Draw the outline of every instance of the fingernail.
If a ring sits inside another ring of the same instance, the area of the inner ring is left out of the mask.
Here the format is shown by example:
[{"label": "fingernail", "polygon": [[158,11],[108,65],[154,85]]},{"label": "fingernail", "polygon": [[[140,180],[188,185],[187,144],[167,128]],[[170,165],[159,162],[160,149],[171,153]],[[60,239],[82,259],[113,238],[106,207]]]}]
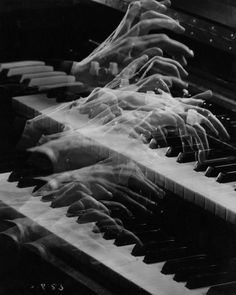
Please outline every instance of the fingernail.
[{"label": "fingernail", "polygon": [[210,90],[207,90],[206,93],[212,96],[213,94],[214,93]]},{"label": "fingernail", "polygon": [[167,10],[167,7],[165,5],[161,4],[160,3],[160,7],[165,11]]},{"label": "fingernail", "polygon": [[194,53],[191,49],[189,52],[192,57],[194,57]]}]

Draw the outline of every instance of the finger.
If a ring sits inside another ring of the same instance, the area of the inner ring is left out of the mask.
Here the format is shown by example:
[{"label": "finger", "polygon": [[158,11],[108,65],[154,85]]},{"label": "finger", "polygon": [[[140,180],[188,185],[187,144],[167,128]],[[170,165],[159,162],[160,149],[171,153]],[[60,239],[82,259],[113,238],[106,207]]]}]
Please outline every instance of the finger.
[{"label": "finger", "polygon": [[96,209],[104,212],[109,215],[109,211],[103,204],[92,197],[91,196],[87,196],[81,199],[80,200],[83,205],[85,209]]},{"label": "finger", "polygon": [[165,75],[170,76],[177,77],[175,78],[180,78],[181,76],[179,71],[177,67],[171,63],[165,62],[166,61],[156,60],[153,67],[154,69],[157,68],[158,72]]},{"label": "finger", "polygon": [[146,35],[139,37],[132,37],[126,38],[121,41],[117,42],[113,45],[113,50],[116,52],[120,52],[121,57],[122,56],[127,55],[127,50],[131,50],[129,49],[132,48],[136,49],[139,55],[143,51],[149,48],[158,47],[172,55],[184,55],[189,57],[193,57],[194,55],[192,50],[191,50],[185,45],[179,42],[169,38],[167,35],[163,34],[148,34],[150,35]]},{"label": "finger", "polygon": [[46,201],[46,197],[49,198],[50,198],[49,193],[51,196],[51,198],[55,198],[65,193],[72,193],[78,189],[88,194],[91,194],[91,191],[83,184],[78,182],[74,183],[71,182],[66,184],[64,183],[62,183],[59,185],[54,189],[49,188],[48,189],[47,184],[43,187],[41,187],[38,191],[34,193],[34,195],[41,196],[44,201],[44,195]]},{"label": "finger", "polygon": [[162,56],[163,54],[163,52],[160,48],[156,47],[152,47],[154,48],[149,48],[143,51],[145,52],[141,53],[144,55],[147,55],[149,58],[150,59],[157,56]]},{"label": "finger", "polygon": [[125,187],[119,186],[119,190],[122,191],[134,200],[145,207],[146,208],[152,211],[157,205],[157,203],[156,203],[150,199],[149,200],[149,196],[145,196],[145,197],[140,194],[140,193],[132,191],[132,190],[127,187]]},{"label": "finger", "polygon": [[211,90],[208,90],[206,91],[193,96],[192,98],[197,99],[203,100],[207,100],[211,98],[213,94]]},{"label": "finger", "polygon": [[143,12],[140,17],[140,20],[152,19],[156,18],[154,19],[162,19],[173,20],[172,18],[165,14],[163,14],[159,12],[152,10],[148,10],[144,12]]},{"label": "finger", "polygon": [[102,103],[100,104],[95,105],[97,106],[91,107],[88,109],[88,116],[90,119],[94,118],[100,114],[101,113],[109,110],[109,108],[106,104]]},{"label": "finger", "polygon": [[47,192],[45,191],[44,193],[40,194],[42,196],[41,200],[45,202],[51,201],[66,193],[70,193],[70,191],[74,189],[74,184],[70,183],[65,185],[64,185],[60,187],[60,188],[56,190],[52,190]]},{"label": "finger", "polygon": [[166,11],[167,9],[167,8],[163,3],[155,1],[156,0],[141,0],[141,6],[144,11],[149,10],[154,10],[154,11],[162,13]]},{"label": "finger", "polygon": [[116,78],[125,78],[129,79],[134,76],[134,75],[148,60],[148,55],[144,54],[141,54],[143,55],[135,59],[129,64],[118,74]]},{"label": "finger", "polygon": [[85,208],[82,202],[81,201],[80,199],[79,201],[77,201],[71,204],[68,209],[66,215],[68,217],[73,217],[78,215],[82,213],[81,212],[85,210]]},{"label": "finger", "polygon": [[195,108],[198,112],[199,113],[206,117],[212,124],[214,126],[218,133],[220,138],[223,140],[227,141],[231,138],[230,137],[227,131],[223,125],[217,118],[216,116],[215,116],[209,111],[205,109],[199,107],[195,107]]},{"label": "finger", "polygon": [[184,88],[188,88],[188,83],[184,81],[183,80],[176,77],[165,76],[161,76],[165,83],[168,85],[167,83],[171,83],[172,87],[174,86],[182,89]]},{"label": "finger", "polygon": [[155,131],[155,132],[152,133],[154,139],[155,139],[159,146],[163,147],[168,145],[166,139],[166,137],[161,127],[159,126],[158,126]]},{"label": "finger", "polygon": [[148,210],[142,205],[137,202],[131,198],[126,194],[125,194],[115,187],[111,185],[109,189],[110,190],[112,191],[114,197],[114,201],[116,201],[122,204],[126,207],[131,211],[133,215],[138,216],[146,217],[152,215],[152,212]]},{"label": "finger", "polygon": [[77,191],[72,194],[63,194],[54,200],[52,201],[51,206],[53,208],[58,208],[68,206],[84,197],[90,196],[82,191]]},{"label": "finger", "polygon": [[139,1],[134,1],[134,2],[130,4],[125,15],[117,29],[115,35],[114,34],[113,39],[116,39],[123,35],[128,31],[129,31],[136,17],[138,17],[139,13],[141,9],[141,5]]},{"label": "finger", "polygon": [[106,220],[112,220],[112,218],[108,215],[107,214],[102,212],[95,209],[89,209],[91,210],[87,210],[84,214],[79,216],[77,220],[77,223],[82,224],[93,222],[98,222]]},{"label": "finger", "polygon": [[87,98],[85,102],[86,103],[87,103],[96,99],[100,96],[103,90],[101,89],[103,88],[98,88],[100,87],[96,88],[90,93],[90,94]]},{"label": "finger", "polygon": [[146,178],[147,179],[141,179],[138,177],[134,175],[132,175],[128,180],[128,187],[132,190],[138,193],[141,193],[155,201],[161,198],[161,200],[164,196],[164,191],[155,184]]},{"label": "finger", "polygon": [[205,101],[201,99],[189,98],[177,98],[177,99],[185,104],[189,105],[190,106],[201,106],[204,102]]},{"label": "finger", "polygon": [[207,137],[205,130],[201,125],[197,123],[197,124],[194,125],[195,130],[196,130],[201,142],[200,149],[207,150],[209,149],[209,145]]},{"label": "finger", "polygon": [[154,18],[156,19],[146,19],[141,21],[133,27],[130,31],[126,33],[123,37],[124,38],[132,36],[141,36],[146,35],[151,32],[149,31],[154,31],[162,29],[166,29],[172,31],[176,33],[183,33],[185,30],[179,23],[172,19],[168,19],[162,18],[163,19],[158,19]]},{"label": "finger", "polygon": [[174,59],[180,63],[181,65],[186,66],[187,66],[187,61],[185,57],[186,56],[179,54],[181,55],[176,56],[172,56],[173,58]]},{"label": "finger", "polygon": [[193,51],[191,50],[185,45],[179,42],[168,37],[167,35],[163,34],[149,34],[151,35],[142,36],[142,40],[148,42],[150,44],[159,46],[162,50],[165,50],[171,53],[175,56],[175,54],[182,55],[189,57],[193,57],[194,55]]},{"label": "finger", "polygon": [[102,203],[98,202],[93,198],[89,196],[83,198],[69,206],[68,210],[67,211],[67,217],[72,217],[81,215],[86,213],[87,210],[91,209],[95,209],[102,212],[106,213],[108,215],[110,214],[108,209]]},{"label": "finger", "polygon": [[112,200],[113,196],[112,193],[101,184],[97,183],[91,183],[90,185],[90,189],[93,197],[97,200]]},{"label": "finger", "polygon": [[161,89],[165,92],[170,92],[169,88],[165,82],[157,75],[153,75],[151,76],[146,78],[142,80],[138,81],[137,86],[139,86],[137,90],[138,92],[142,92],[153,91],[158,93],[159,91],[159,89]]},{"label": "finger", "polygon": [[163,59],[158,57],[154,57],[153,59],[149,61],[146,65],[141,68],[140,73],[143,72],[145,72],[142,74],[142,78],[145,77],[150,71],[150,74],[154,74],[158,73],[163,74],[169,76],[174,76],[178,78],[180,78],[180,73],[177,67],[172,63],[168,62]]},{"label": "finger", "polygon": [[203,150],[204,149],[204,145],[201,140],[201,139],[198,134],[195,128],[194,127],[187,124],[186,126],[187,134],[191,136],[194,139],[199,150]]},{"label": "finger", "polygon": [[102,124],[104,125],[110,122],[116,118],[116,117],[113,113],[109,112],[111,113],[107,114],[107,116],[103,119]]},{"label": "finger", "polygon": [[110,210],[112,217],[116,216],[117,215],[122,216],[122,220],[127,219],[133,218],[133,215],[131,211],[127,209],[124,205],[118,202],[112,201],[101,201],[103,205],[104,205]]},{"label": "finger", "polygon": [[140,127],[145,130],[152,133],[155,131],[155,126],[154,126],[148,122],[146,118],[144,118],[139,124],[135,126],[135,128],[139,128]]},{"label": "finger", "polygon": [[201,124],[203,124],[207,126],[210,131],[211,129],[212,133],[213,133],[217,136],[219,135],[218,132],[212,123],[206,118],[202,115],[200,114],[198,114],[199,118]]},{"label": "finger", "polygon": [[170,7],[171,5],[171,1],[169,0],[162,0],[164,1],[161,1],[159,2],[167,7]]},{"label": "finger", "polygon": [[169,63],[170,64],[174,65],[178,70],[178,73],[179,71],[181,77],[185,77],[188,76],[188,73],[181,64],[177,61],[173,59],[164,57],[157,57],[161,60]]}]

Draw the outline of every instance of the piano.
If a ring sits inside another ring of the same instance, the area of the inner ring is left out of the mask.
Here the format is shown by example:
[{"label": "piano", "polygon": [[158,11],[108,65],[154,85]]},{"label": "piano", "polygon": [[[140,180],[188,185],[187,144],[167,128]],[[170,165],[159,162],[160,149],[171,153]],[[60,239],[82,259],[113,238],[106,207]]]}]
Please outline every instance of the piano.
[{"label": "piano", "polygon": [[[159,257],[155,251],[148,254],[132,240],[112,235],[104,230],[99,223],[77,224],[75,218],[66,217],[66,208],[51,208],[49,203],[42,202],[39,197],[32,197],[32,186],[19,188],[16,183],[7,181],[14,165],[9,169],[3,159],[0,190],[2,206],[2,223],[9,219],[16,223],[11,234],[11,226],[0,234],[0,246],[8,241],[10,245],[20,246],[15,267],[21,265],[32,257],[41,258],[40,263],[45,260],[59,272],[65,273],[75,285],[79,282],[85,289],[84,294],[130,294],[155,294],[159,295],[186,294],[210,295],[219,294],[235,294],[235,227],[236,219],[235,190],[236,186],[235,171],[223,166],[227,163],[234,169],[235,159],[235,57],[235,21],[231,14],[235,9],[235,4],[231,0],[225,3],[206,1],[197,6],[193,3],[189,5],[180,1],[174,1],[168,13],[181,21],[186,28],[185,36],[177,37],[195,49],[195,58],[190,64],[189,92],[193,93],[210,88],[214,93],[213,100],[205,106],[220,117],[231,134],[231,143],[214,142],[217,153],[204,163],[196,163],[193,153],[185,153],[175,145],[152,150],[140,143],[134,143],[133,139],[124,142],[123,138],[99,137],[91,130],[89,136],[101,146],[96,152],[102,156],[111,154],[115,157],[135,160],[146,176],[166,190],[166,198],[159,203],[164,215],[157,215],[158,222],[147,221],[142,227],[147,230],[146,234],[138,232],[137,235],[148,237],[156,242],[155,230],[167,231],[167,237],[160,239],[165,244]],[[48,98],[46,88],[44,93],[21,93],[13,98],[11,102],[17,115],[29,119],[43,113],[49,117],[48,124],[52,132],[58,131],[65,120],[75,128],[81,127],[78,133],[82,138],[88,136],[87,130],[83,130],[83,126],[87,119],[86,116],[75,117],[65,116],[64,110],[71,104],[67,102],[59,102],[57,97]],[[127,1],[97,1],[96,2],[123,11],[127,6]],[[23,228],[31,228],[34,233],[34,238],[22,235],[17,244],[18,229],[23,222]],[[127,229],[136,233],[135,224],[127,222]],[[17,221],[18,216],[28,222]],[[77,7],[84,1],[75,1]],[[53,113],[54,108],[63,109]],[[31,271],[30,263],[25,263]],[[208,14],[209,6],[213,12]],[[223,13],[218,15],[219,7]]]}]

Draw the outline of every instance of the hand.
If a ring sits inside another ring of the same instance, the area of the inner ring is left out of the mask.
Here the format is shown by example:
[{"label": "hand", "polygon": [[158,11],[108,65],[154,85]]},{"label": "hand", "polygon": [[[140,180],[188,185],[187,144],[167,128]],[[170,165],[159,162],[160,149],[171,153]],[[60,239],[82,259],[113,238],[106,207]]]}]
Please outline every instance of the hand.
[{"label": "hand", "polygon": [[[155,56],[155,57],[149,60],[147,55],[142,55],[142,56],[134,60],[128,65],[110,82],[105,86],[108,88],[115,89],[119,88],[125,90],[131,89],[137,91],[144,92],[160,88],[164,91],[169,92],[169,88],[175,85],[181,88],[186,88],[187,84],[179,77],[186,77],[188,74],[182,66],[177,61],[159,56]],[[125,82],[128,85],[121,85]]]},{"label": "hand", "polygon": [[114,205],[120,207],[125,214],[137,216],[143,216],[148,214],[152,214],[150,210],[154,209],[159,198],[163,198],[164,194],[163,191],[145,177],[139,168],[132,162],[117,164],[112,161],[106,161],[98,164],[80,169],[49,176],[43,179],[49,182],[33,194],[36,196],[43,196],[42,201],[52,201],[51,206],[54,208],[68,206],[67,216],[80,216],[80,221],[84,220],[88,222],[92,218],[100,218],[101,214],[110,215],[110,211]]},{"label": "hand", "polygon": [[[147,54],[151,57],[162,54],[162,50],[166,50],[169,54],[174,56],[181,62],[185,61],[184,56],[193,56],[193,52],[189,48],[182,44],[167,37],[166,35],[160,34],[147,35],[150,30],[164,28],[179,32],[183,32],[184,30],[178,23],[169,17],[158,12],[162,6],[157,2],[153,0],[146,0],[148,1],[134,2],[129,8],[126,15],[115,32],[89,56],[84,60],[74,65],[71,73],[77,76],[79,80],[83,79],[93,84],[93,86],[103,86],[111,79],[110,75],[105,73],[111,73],[109,65],[110,62],[117,63],[117,71],[115,75],[134,59],[143,54]],[[92,62],[96,62],[97,70],[91,69]],[[142,14],[142,9],[146,9],[148,10]],[[91,76],[91,72],[95,72],[92,78]],[[138,19],[137,23],[133,22]],[[99,71],[101,68],[101,74]]]},{"label": "hand", "polygon": [[[97,144],[89,139],[82,136],[76,132],[71,133],[71,132],[67,134],[65,132],[62,137],[45,143],[39,146],[30,149],[33,155],[38,153],[46,156],[50,161],[52,165],[53,171],[56,173],[63,171],[76,169],[87,166],[92,165],[104,159],[106,157],[101,155],[101,145]],[[32,164],[37,167],[41,165],[40,161],[35,160]]]}]

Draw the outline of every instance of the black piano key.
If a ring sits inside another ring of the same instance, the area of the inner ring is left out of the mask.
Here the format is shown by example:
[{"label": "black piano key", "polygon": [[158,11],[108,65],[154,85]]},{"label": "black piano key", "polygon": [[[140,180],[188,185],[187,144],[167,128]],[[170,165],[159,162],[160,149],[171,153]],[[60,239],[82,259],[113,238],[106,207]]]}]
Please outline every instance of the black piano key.
[{"label": "black piano key", "polygon": [[190,151],[192,152],[183,152],[179,153],[179,154],[177,158],[177,162],[180,163],[185,163],[192,162],[197,160],[196,153],[195,151]]},{"label": "black piano key", "polygon": [[158,229],[160,228],[160,224],[156,221],[151,222],[143,221],[145,222],[135,219],[135,218],[130,220],[126,220],[122,223],[124,223],[125,228],[133,232],[140,231],[148,231]]},{"label": "black piano key", "polygon": [[232,164],[236,163],[236,156],[228,156],[230,157],[215,158],[215,159],[200,161],[202,162],[197,161],[194,166],[194,170],[199,172],[200,171],[204,171],[209,167],[207,166],[217,165]]},{"label": "black piano key", "polygon": [[7,162],[4,162],[0,163],[0,173],[4,173],[11,172],[14,168],[14,163],[6,161]]},{"label": "black piano key", "polygon": [[182,146],[170,146],[167,150],[165,156],[168,157],[177,157],[183,150]]},{"label": "black piano key", "polygon": [[202,150],[198,151],[198,155],[197,156],[199,160],[199,161],[204,160],[208,160],[220,158],[226,157],[232,155],[232,150],[228,149],[220,149],[212,148],[214,149]]},{"label": "black piano key", "polygon": [[187,268],[182,270],[178,270],[173,279],[178,282],[183,282],[187,281],[192,277],[197,275],[201,275],[205,273],[216,273],[222,271],[221,265],[213,264],[212,265],[206,266],[201,267],[201,266]]},{"label": "black piano key", "polygon": [[182,146],[181,138],[178,136],[167,136],[166,140],[169,147],[170,146]]},{"label": "black piano key", "polygon": [[38,179],[28,178],[23,178],[21,179],[20,179],[17,185],[17,187],[22,188],[26,187],[30,187],[38,185],[43,185],[47,183],[46,181]]},{"label": "black piano key", "polygon": [[123,229],[123,227],[119,226],[111,226],[107,227],[103,236],[104,239],[109,240],[113,239],[117,239],[120,234],[122,233]]},{"label": "black piano key", "polygon": [[104,233],[112,227],[115,226],[113,227],[119,226],[123,228],[124,228],[124,226],[122,220],[121,220],[117,218],[112,219],[114,220],[108,219],[110,220],[104,220],[98,221],[96,222],[96,226],[99,230],[99,231]]},{"label": "black piano key", "polygon": [[155,140],[157,139],[152,138],[150,142],[149,143],[149,148],[154,149],[158,149],[159,147],[159,145],[157,141]]},{"label": "black piano key", "polygon": [[142,245],[142,243],[138,237],[133,233],[132,232],[125,229],[118,235],[118,236],[114,244],[117,246],[122,246],[136,244]]},{"label": "black piano key", "polygon": [[134,217],[131,211],[127,209],[124,205],[118,202],[104,201],[102,199],[101,203],[102,203],[109,209],[110,213],[113,218],[120,218],[122,220],[128,220],[134,218]]},{"label": "black piano key", "polygon": [[232,171],[236,171],[236,164],[229,164],[227,165],[220,165],[212,166],[208,167],[205,173],[205,176],[210,177],[217,177],[221,172],[223,173]]},{"label": "black piano key", "polygon": [[175,245],[176,242],[175,239],[170,237],[171,238],[161,240],[159,241],[154,241],[142,244],[143,245],[137,244],[136,244],[132,250],[132,253],[130,253],[134,256],[145,256],[147,252],[153,251],[159,247],[169,247]]},{"label": "black piano key", "polygon": [[30,178],[41,176],[45,176],[50,174],[51,170],[43,169],[39,169],[32,167],[27,167],[29,168],[16,169],[16,170],[12,172],[11,179],[15,179],[15,181],[20,180],[21,178],[28,177],[32,177]]},{"label": "black piano key", "polygon": [[143,261],[148,264],[149,264],[166,261],[172,259],[189,256],[188,255],[188,248],[185,246],[175,246],[177,247],[169,246],[171,247],[158,248],[154,251],[151,251],[146,254]]},{"label": "black piano key", "polygon": [[236,282],[231,282],[233,283],[229,283],[216,286],[211,287],[208,291],[206,295],[235,295],[236,293]]},{"label": "black piano key", "polygon": [[15,182],[20,180],[21,176],[19,172],[20,171],[14,170],[16,171],[12,171],[8,178],[8,181],[11,182]]},{"label": "black piano key", "polygon": [[118,193],[115,192],[114,196],[113,194],[113,200],[117,202],[119,202],[129,209],[134,215],[137,218],[141,218],[141,219],[145,218],[149,219],[154,217],[154,214],[144,206],[142,205],[126,194],[121,192],[122,193]]},{"label": "black piano key", "polygon": [[32,193],[36,192],[37,191],[43,186],[44,186],[44,183],[38,183],[34,188],[32,191]]},{"label": "black piano key", "polygon": [[229,172],[224,172],[224,173],[222,172],[219,174],[216,180],[216,181],[220,183],[224,183],[236,181],[236,171],[231,171]]},{"label": "black piano key", "polygon": [[174,280],[179,281],[177,282],[184,281],[188,281],[189,278],[198,275],[202,275],[210,273],[212,274],[214,273],[216,274],[220,272],[234,272],[236,269],[236,262],[235,258],[223,259],[224,260],[211,259],[213,258],[209,259],[206,259],[203,263],[196,265],[192,264],[187,267],[180,267],[177,271],[175,275]]},{"label": "black piano key", "polygon": [[49,193],[47,194],[42,196],[41,199],[42,202],[48,202],[52,201],[56,198],[56,194],[54,193]]},{"label": "black piano key", "polygon": [[160,228],[156,228],[158,229],[154,229],[143,231],[137,231],[133,232],[143,243],[151,241],[160,241],[167,238],[169,236]]},{"label": "black piano key", "polygon": [[173,274],[175,273],[181,268],[192,266],[201,266],[208,265],[209,263],[208,256],[205,254],[199,254],[197,255],[192,256],[176,259],[174,259],[166,262],[163,267],[161,271],[164,274]]},{"label": "black piano key", "polygon": [[194,289],[206,287],[214,285],[217,285],[234,281],[236,280],[236,272],[232,272],[222,271],[224,272],[213,273],[199,274],[201,275],[192,276],[187,282],[186,287],[189,289]]}]

